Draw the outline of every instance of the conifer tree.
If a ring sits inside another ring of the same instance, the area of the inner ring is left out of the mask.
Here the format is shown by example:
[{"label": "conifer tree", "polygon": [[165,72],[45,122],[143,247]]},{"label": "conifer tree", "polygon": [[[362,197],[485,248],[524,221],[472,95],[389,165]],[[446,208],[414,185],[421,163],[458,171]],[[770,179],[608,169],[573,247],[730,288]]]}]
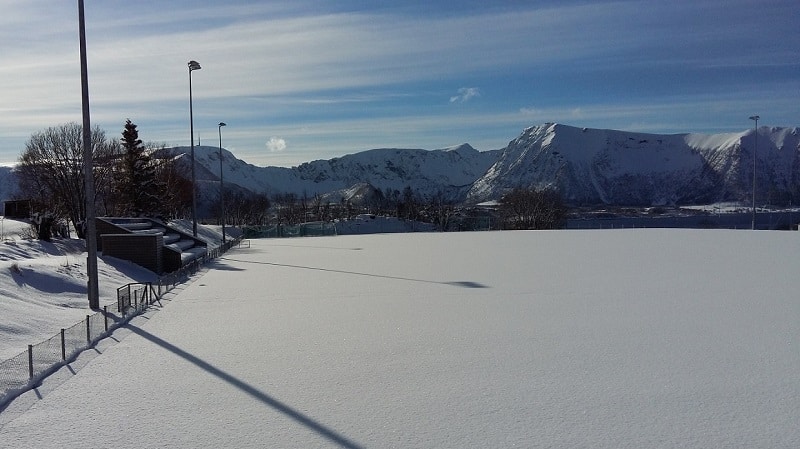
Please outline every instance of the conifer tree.
[{"label": "conifer tree", "polygon": [[137,126],[127,119],[121,141],[123,149],[117,181],[117,191],[120,201],[120,212],[127,215],[140,216],[151,216],[158,215],[160,191],[157,180],[155,167],[138,134]]}]

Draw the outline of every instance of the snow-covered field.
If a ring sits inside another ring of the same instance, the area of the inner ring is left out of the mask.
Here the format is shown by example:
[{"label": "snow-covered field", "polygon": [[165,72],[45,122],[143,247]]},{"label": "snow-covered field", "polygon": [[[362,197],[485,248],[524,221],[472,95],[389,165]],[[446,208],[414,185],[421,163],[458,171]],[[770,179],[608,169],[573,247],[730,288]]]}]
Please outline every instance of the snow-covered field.
[{"label": "snow-covered field", "polygon": [[460,448],[539,447],[800,448],[800,275],[800,234],[792,232],[638,229],[634,230],[393,234],[250,241],[251,247],[232,250],[166,300],[161,308],[138,319],[18,400],[0,414],[0,447],[29,448],[54,447],[233,447]]}]

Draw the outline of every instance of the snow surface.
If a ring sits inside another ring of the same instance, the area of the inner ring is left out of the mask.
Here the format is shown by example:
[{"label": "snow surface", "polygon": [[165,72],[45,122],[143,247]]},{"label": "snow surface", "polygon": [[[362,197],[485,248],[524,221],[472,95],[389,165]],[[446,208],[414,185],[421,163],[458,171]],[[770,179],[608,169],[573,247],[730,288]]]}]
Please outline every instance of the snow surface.
[{"label": "snow surface", "polygon": [[562,447],[625,448],[800,448],[800,316],[798,262],[800,234],[792,232],[639,229],[623,230],[389,234],[250,241],[250,246],[231,251],[162,302],[164,306],[137,319],[23,396],[0,414],[0,448],[80,447],[305,448],[313,447],[438,448]]}]

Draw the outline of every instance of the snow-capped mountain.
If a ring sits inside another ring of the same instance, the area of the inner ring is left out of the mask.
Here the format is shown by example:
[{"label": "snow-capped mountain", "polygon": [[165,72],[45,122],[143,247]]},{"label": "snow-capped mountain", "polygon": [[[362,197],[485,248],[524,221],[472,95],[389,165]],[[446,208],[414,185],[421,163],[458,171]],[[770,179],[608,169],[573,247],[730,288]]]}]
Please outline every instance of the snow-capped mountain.
[{"label": "snow-capped mountain", "polygon": [[4,201],[18,198],[20,194],[19,183],[13,167],[4,166],[0,166],[0,200]]},{"label": "snow-capped mountain", "polygon": [[[302,164],[292,168],[270,167],[257,167],[238,159],[227,150],[222,149],[223,165],[223,180],[227,189],[238,187],[251,192],[266,194],[271,197],[280,193],[292,193],[300,197],[312,198],[318,195],[334,202],[364,195],[369,187],[378,191],[395,190],[401,191],[409,186],[418,194],[428,196],[439,194],[453,201],[461,201],[474,182],[486,173],[497,159],[498,151],[479,152],[467,144],[440,150],[406,149],[374,149],[327,160],[319,160]],[[199,191],[198,198],[214,199],[218,193],[218,187],[220,168],[218,147],[196,146],[195,150],[196,176]],[[190,147],[176,147],[167,150],[188,164]]]},{"label": "snow-capped mountain", "polygon": [[[633,205],[637,206],[703,204],[724,201],[748,202],[752,199],[753,155],[756,150],[756,196],[759,204],[786,204],[793,198],[800,198],[800,129],[760,127],[757,133],[752,129],[736,133],[714,134],[679,134],[667,135],[584,128],[548,123],[526,129],[502,150],[478,151],[467,144],[439,150],[405,149],[374,149],[327,160],[308,162],[292,168],[258,167],[236,158],[231,152],[222,149],[222,165],[218,146],[195,146],[196,177],[198,186],[198,208],[202,215],[218,197],[221,164],[226,190],[273,195],[288,193],[311,199],[318,195],[325,202],[348,200],[355,203],[388,191],[402,191],[409,187],[422,198],[437,196],[456,202],[471,204],[497,199],[514,187],[550,187],[558,189],[570,205]],[[15,192],[13,171],[0,171],[0,195],[11,200]],[[183,170],[189,178],[190,147],[174,147],[165,150],[185,164]]]},{"label": "snow-capped mountain", "polygon": [[[277,193],[292,193],[310,198],[317,195],[331,202],[368,196],[371,189],[379,191],[411,189],[423,196],[443,195],[450,200],[472,204],[497,199],[514,187],[550,187],[559,189],[569,204],[636,205],[640,206],[709,203],[720,201],[749,201],[752,195],[754,130],[721,134],[679,134],[667,135],[584,128],[550,123],[527,128],[504,149],[480,152],[466,144],[451,148],[431,151],[418,149],[375,149],[328,160],[313,161],[293,168],[257,167],[235,158],[230,152],[223,150],[225,185],[271,196]],[[800,129],[760,127],[758,131],[756,177],[758,202],[781,204],[800,193]],[[200,198],[216,198],[219,173],[219,148],[201,146],[195,147]],[[188,153],[189,147],[172,148],[176,154]]]},{"label": "snow-capped mountain", "polygon": [[546,124],[526,129],[502,151],[496,163],[476,182],[467,194],[467,201],[474,202],[498,198],[506,191],[517,186],[558,188],[569,204],[651,205],[708,203],[718,201],[740,201],[752,196],[753,152],[756,148],[756,198],[764,202],[783,202],[800,187],[800,140],[798,128],[758,128],[758,143],[754,131],[710,135],[696,134],[660,135],[597,129],[578,128],[557,124]]}]

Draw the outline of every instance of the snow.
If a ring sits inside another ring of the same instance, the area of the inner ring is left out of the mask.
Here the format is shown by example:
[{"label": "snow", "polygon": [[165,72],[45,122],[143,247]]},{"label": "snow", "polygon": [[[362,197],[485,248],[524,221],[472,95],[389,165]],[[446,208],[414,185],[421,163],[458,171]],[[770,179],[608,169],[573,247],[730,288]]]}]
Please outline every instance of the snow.
[{"label": "snow", "polygon": [[686,144],[693,148],[725,148],[732,147],[741,141],[742,138],[750,133],[750,131],[746,131],[744,132],[711,134],[700,134],[696,133],[688,134],[684,136]]},{"label": "snow", "polygon": [[605,447],[610,448],[697,447],[800,448],[800,306],[797,300],[800,235],[792,232],[638,229],[634,230],[392,234],[257,240],[229,252],[161,302],[164,306],[138,318],[44,382],[41,387],[18,398],[0,416],[0,446],[19,448],[62,447],[350,447]]}]

